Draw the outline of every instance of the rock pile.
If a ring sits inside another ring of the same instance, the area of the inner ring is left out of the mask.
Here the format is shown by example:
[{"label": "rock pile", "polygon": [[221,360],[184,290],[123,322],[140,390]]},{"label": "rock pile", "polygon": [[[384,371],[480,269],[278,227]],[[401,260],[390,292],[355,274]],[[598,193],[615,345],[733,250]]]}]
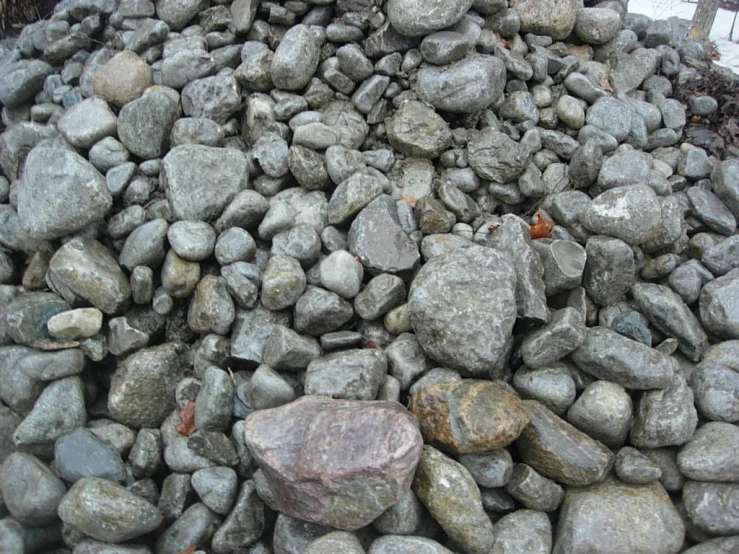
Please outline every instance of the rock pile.
[{"label": "rock pile", "polygon": [[[739,361],[739,160],[719,160],[682,141],[687,115],[670,84],[700,77],[699,64],[709,64],[705,45],[692,39],[684,20],[655,21],[629,13],[621,0],[582,5],[575,0],[233,0],[62,0],[51,19],[26,26],[17,38],[0,42],[0,170],[0,550],[11,553],[238,554],[491,554],[703,553],[739,551]],[[688,97],[692,114],[718,110],[715,97]]]}]

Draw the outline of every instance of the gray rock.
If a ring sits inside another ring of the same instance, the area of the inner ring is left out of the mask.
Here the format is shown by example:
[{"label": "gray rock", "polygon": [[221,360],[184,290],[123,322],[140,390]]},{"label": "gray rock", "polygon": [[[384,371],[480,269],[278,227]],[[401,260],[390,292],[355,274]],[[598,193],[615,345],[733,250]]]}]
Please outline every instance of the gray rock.
[{"label": "gray rock", "polygon": [[644,392],[636,404],[634,421],[630,433],[630,441],[636,447],[655,448],[666,446],[683,444],[690,440],[694,433],[697,425],[697,413],[693,403],[693,393],[683,377],[677,374],[672,377],[671,385],[661,390]]},{"label": "gray rock", "polygon": [[[561,363],[555,363],[536,369],[531,369],[525,366],[516,371],[513,377],[513,384],[517,391],[525,398],[532,398],[539,401],[549,409],[559,415],[568,409],[574,401],[576,396],[576,385],[569,367]],[[583,326],[583,339],[585,330]]]},{"label": "gray rock", "polygon": [[64,483],[42,462],[30,454],[15,452],[8,456],[0,469],[0,491],[2,491],[4,503],[12,518],[25,526],[33,527],[51,525],[57,521],[57,508],[66,490]]},{"label": "gray rock", "polygon": [[370,321],[377,319],[404,302],[406,295],[406,290],[404,282],[399,276],[383,273],[372,279],[356,297],[354,303],[354,308],[359,315],[365,320]]},{"label": "gray rock", "polygon": [[162,218],[155,218],[139,227],[128,236],[119,257],[119,263],[131,272],[137,266],[159,267],[165,259],[166,251],[166,240],[168,229],[168,222]]},{"label": "gray rock", "polygon": [[552,533],[551,524],[546,514],[537,511],[527,510],[517,510],[516,512],[504,516],[495,523],[495,541],[489,554],[513,554],[519,552],[529,552],[533,554],[546,554],[551,552],[552,542]]},{"label": "gray rock", "polygon": [[450,31],[441,31],[426,36],[422,41],[420,47],[420,51],[425,61],[437,65],[445,65],[462,59],[467,53],[469,47],[465,36],[461,33]]},{"label": "gray rock", "polygon": [[402,554],[406,552],[412,552],[416,554],[450,554],[452,552],[437,542],[430,539],[418,536],[386,535],[376,539],[372,544],[369,550],[369,554]]},{"label": "gray rock", "polygon": [[224,370],[211,366],[206,369],[202,378],[202,385],[197,396],[194,416],[197,429],[207,431],[225,431],[232,416],[234,404],[234,386],[229,376]]},{"label": "gray rock", "polygon": [[[290,517],[280,513],[275,524],[275,531],[273,537],[273,545],[276,552],[284,554],[296,554],[303,553],[314,540],[331,532],[332,528]],[[261,495],[263,491],[258,489]]]},{"label": "gray rock", "polygon": [[359,293],[364,272],[361,263],[356,260],[350,253],[345,250],[338,250],[333,252],[321,262],[319,267],[320,273],[321,284],[327,289],[338,294],[344,298],[353,298]]},{"label": "gray rock", "polygon": [[739,485],[732,483],[723,483],[687,481],[683,490],[683,502],[686,512],[692,523],[696,525],[699,529],[712,535],[736,535],[739,531],[739,518],[734,507],[739,493]]},{"label": "gray rock", "polygon": [[539,239],[532,242],[532,247],[539,254],[544,270],[545,295],[550,296],[568,290],[572,290],[581,284],[587,258],[586,250],[576,242],[568,240],[554,240],[550,241]]},{"label": "gray rock", "polygon": [[735,236],[731,236],[720,241],[704,250],[700,255],[700,260],[714,275],[721,276],[738,267],[739,263],[737,260],[737,252],[739,252],[739,240]]},{"label": "gray rock", "polygon": [[230,512],[235,501],[238,490],[238,479],[236,473],[233,469],[225,467],[214,467],[198,470],[192,476],[192,482],[193,488],[205,505],[217,514],[226,515]]},{"label": "gray rock", "polygon": [[660,467],[633,447],[625,447],[620,449],[616,456],[615,467],[614,465],[616,475],[625,483],[640,485],[652,483],[659,480],[662,473]]},{"label": "gray rock", "polygon": [[408,156],[428,158],[436,158],[451,145],[452,135],[448,125],[440,116],[421,102],[414,101],[404,103],[394,114],[386,124],[389,142],[392,146]]},{"label": "gray rock", "polygon": [[631,131],[631,112],[628,105],[624,102],[609,96],[598,100],[586,111],[586,122],[611,135],[616,138],[619,142],[624,141],[629,135]]},{"label": "gray rock", "polygon": [[480,178],[503,184],[515,179],[523,173],[530,160],[530,153],[527,148],[515,142],[503,133],[488,127],[478,133],[474,133],[468,143],[468,152],[469,164]]},{"label": "gray rock", "polygon": [[343,531],[335,531],[322,536],[311,542],[305,552],[307,554],[326,554],[334,552],[342,552],[348,554],[365,554],[365,551],[356,535]]},{"label": "gray rock", "polygon": [[739,538],[735,537],[722,537],[705,541],[683,551],[686,554],[729,554],[739,548]]},{"label": "gray rock", "polygon": [[88,162],[76,153],[64,149],[39,147],[32,150],[26,158],[24,173],[18,192],[18,220],[23,230],[34,239],[56,239],[83,229],[92,223],[103,218],[112,205],[112,199],[102,175]]},{"label": "gray rock", "polygon": [[290,147],[287,160],[289,169],[296,180],[303,188],[309,191],[325,189],[329,187],[331,181],[327,171],[324,156],[307,147],[297,145]]},{"label": "gray rock", "polygon": [[196,503],[189,507],[156,541],[154,551],[160,554],[178,554],[194,545],[209,543],[216,530],[221,524],[221,518],[201,503]]},{"label": "gray rock", "polygon": [[675,293],[668,288],[660,285],[648,283],[637,283],[631,289],[632,297],[641,311],[655,327],[667,335],[678,339],[680,350],[690,359],[697,362],[708,344],[708,340],[697,318]]},{"label": "gray rock", "polygon": [[735,396],[739,390],[739,374],[734,370],[727,367],[709,362],[703,362],[695,370],[691,378],[691,386],[695,395],[695,402],[702,415],[711,421],[719,421],[734,422],[739,420],[739,409],[735,401]]},{"label": "gray rock", "polygon": [[313,336],[317,336],[337,330],[351,319],[354,313],[350,304],[336,294],[314,286],[308,286],[295,305],[294,320],[295,331]]},{"label": "gray rock", "polygon": [[488,452],[460,455],[457,460],[468,470],[477,484],[481,487],[492,488],[504,487],[509,481],[513,472],[513,463],[510,455],[507,450],[499,447]]},{"label": "gray rock", "polygon": [[739,169],[739,163],[734,159],[731,158],[723,161],[715,167],[711,175],[712,187],[713,192],[718,196],[727,208],[733,213],[735,217],[739,217],[739,180],[736,176]]},{"label": "gray rock", "polygon": [[575,25],[577,12],[577,4],[569,2],[562,3],[551,0],[517,0],[509,5],[519,14],[521,25],[521,33],[531,33],[537,35],[549,35],[555,40],[563,40],[571,33]]},{"label": "gray rock", "polygon": [[[636,486],[625,484],[609,478],[603,483],[582,489],[568,489],[563,505],[556,535],[553,554],[576,554],[595,553],[624,554],[641,551],[668,554],[679,551],[683,542],[685,526],[663,487],[658,484]],[[607,527],[609,539],[607,545],[598,537]]]},{"label": "gray rock", "polygon": [[152,159],[161,157],[167,151],[171,130],[179,115],[177,104],[169,95],[162,91],[153,90],[145,94],[140,98],[128,103],[121,109],[117,123],[118,137],[126,148],[132,153],[144,159]]},{"label": "gray rock", "polygon": [[108,397],[108,409],[115,420],[132,428],[151,427],[158,427],[175,408],[175,387],[187,365],[183,362],[184,346],[178,343],[169,343],[140,350],[117,363],[118,367],[112,380]]},{"label": "gray rock", "polygon": [[161,69],[161,79],[164,86],[179,89],[194,81],[211,75],[216,70],[216,64],[212,56],[208,53],[202,50],[190,49],[184,49],[167,56],[162,60]]},{"label": "gray rock", "polygon": [[511,477],[504,490],[528,509],[549,512],[555,511],[560,505],[564,497],[564,489],[553,481],[544,477],[528,465],[517,463],[514,467]]},{"label": "gray rock", "polygon": [[711,333],[723,338],[739,338],[739,293],[739,276],[733,272],[716,279],[705,285],[702,290],[699,299],[700,319],[705,329]]},{"label": "gray rock", "polygon": [[619,187],[605,192],[596,197],[580,214],[580,220],[585,227],[594,233],[606,235],[620,239],[632,245],[641,244],[652,237],[661,220],[662,210],[656,195],[652,189],[645,185],[632,185]]},{"label": "gray rock", "polygon": [[537,401],[525,400],[525,404],[531,419],[530,424],[524,430],[516,442],[522,461],[532,467],[544,476],[567,485],[583,486],[601,481],[613,465],[614,456],[606,447],[558,417]]},{"label": "gray rock", "polygon": [[391,0],[387,8],[389,21],[393,28],[403,35],[410,37],[425,35],[450,26],[459,21],[473,4],[473,0],[465,0],[451,4],[442,0],[433,0],[422,6],[410,0]]},{"label": "gray rock", "polygon": [[55,443],[55,466],[61,477],[70,483],[74,483],[85,477],[95,477],[121,483],[125,481],[125,472],[123,462],[120,455],[113,446],[99,439],[90,431],[86,429],[78,429],[60,438]]},{"label": "gray rock", "polygon": [[50,318],[47,323],[47,327],[51,336],[56,338],[73,340],[81,338],[89,338],[97,334],[101,330],[103,317],[101,310],[94,308],[81,308],[60,313]]},{"label": "gray rock", "polygon": [[339,144],[348,149],[358,149],[363,143],[369,132],[369,126],[362,115],[358,112],[352,104],[348,102],[338,101],[332,101],[322,108],[321,113],[321,122],[331,128],[339,134]]},{"label": "gray rock", "polygon": [[623,444],[627,436],[632,423],[633,407],[631,398],[622,387],[609,381],[596,381],[588,385],[568,411],[566,418],[574,426],[607,445],[613,447]]},{"label": "gray rock", "polygon": [[223,524],[213,536],[212,547],[216,554],[234,554],[238,551],[255,543],[262,534],[265,524],[264,504],[256,493],[256,487],[253,479],[244,482],[241,486],[232,511],[225,520]]},{"label": "gray rock", "polygon": [[167,232],[167,237],[170,244],[175,253],[182,259],[195,262],[204,260],[210,256],[213,252],[216,240],[216,234],[211,225],[201,221],[178,221],[170,225]]},{"label": "gray rock", "polygon": [[594,7],[596,8],[581,8],[577,10],[577,15],[574,29],[574,33],[584,42],[589,44],[600,45],[607,43],[615,37],[621,27],[621,18],[616,11],[609,9]]},{"label": "gray rock", "polygon": [[358,349],[338,352],[312,360],[308,365],[305,377],[305,390],[307,395],[314,395],[327,396],[349,400],[375,400],[381,383],[387,372],[387,361],[385,356],[381,351],[373,349]]},{"label": "gray rock", "polygon": [[[274,509],[343,530],[355,530],[367,524],[400,499],[410,486],[413,474],[421,454],[422,440],[416,419],[396,403],[347,401],[311,396],[305,396],[286,406],[254,412],[246,419],[245,436],[247,445],[264,472],[264,494],[259,494]],[[343,431],[338,435],[326,430],[336,429],[337,424]],[[364,476],[357,480],[357,471]],[[275,449],[276,437],[281,437]]]},{"label": "gray rock", "polygon": [[175,123],[172,128],[170,139],[170,146],[173,147],[185,144],[201,144],[207,146],[218,147],[222,146],[225,137],[225,133],[222,127],[212,120],[205,118],[180,118]]},{"label": "gray rock", "polygon": [[[429,261],[417,274],[411,287],[408,302],[410,320],[419,342],[428,355],[446,366],[464,371],[473,375],[482,375],[501,367],[507,348],[508,337],[515,318],[515,274],[502,255],[491,249],[473,246]],[[476,315],[473,321],[455,314],[465,314],[465,306],[474,304]],[[483,333],[478,330],[478,325],[487,330]]]},{"label": "gray rock", "polygon": [[282,177],[287,174],[289,170],[287,161],[288,151],[288,144],[284,139],[276,135],[265,135],[256,142],[252,151],[254,157],[258,162],[263,171],[269,176],[277,178]]},{"label": "gray rock", "polygon": [[495,57],[475,54],[471,54],[461,60],[444,66],[427,66],[419,69],[414,89],[420,100],[431,104],[434,108],[455,113],[470,113],[480,111],[494,104],[502,97],[505,84],[505,67],[502,61]]},{"label": "gray rock", "polygon": [[280,255],[271,256],[263,275],[261,299],[266,308],[272,310],[279,310],[294,305],[305,291],[306,283],[306,277],[298,261],[290,256]]},{"label": "gray rock", "polygon": [[573,308],[565,308],[556,312],[544,327],[526,336],[521,347],[521,352],[524,362],[529,367],[534,369],[542,367],[558,360],[580,347],[585,340],[586,332],[585,323],[580,313]]},{"label": "gray rock", "polygon": [[212,120],[221,125],[225,124],[228,120],[241,106],[241,89],[235,78],[230,75],[216,75],[195,80],[185,86],[182,91],[181,101],[184,114],[189,117],[204,117]]},{"label": "gray rock", "polygon": [[710,422],[699,427],[690,441],[682,447],[677,457],[677,463],[680,470],[687,478],[700,481],[739,482],[739,466],[736,459],[732,454],[739,445],[739,430],[735,425],[719,422]]},{"label": "gray rock", "polygon": [[72,107],[59,119],[58,126],[59,130],[74,147],[87,149],[103,138],[115,135],[117,127],[117,120],[115,115],[104,100],[100,98],[94,97],[82,101]]},{"label": "gray rock", "polygon": [[614,154],[605,160],[600,168],[597,179],[598,190],[604,191],[613,188],[641,183],[646,183],[649,179],[652,161],[650,156],[646,153],[634,150],[624,149],[618,149]]},{"label": "gray rock", "polygon": [[448,536],[466,552],[472,554],[481,554],[489,552],[494,540],[493,527],[483,508],[479,489],[469,473],[464,467],[430,446],[424,446],[424,451],[413,481],[413,490]]},{"label": "gray rock", "polygon": [[357,256],[370,273],[381,273],[404,274],[412,272],[420,262],[420,255],[416,245],[402,228],[400,224],[395,203],[388,195],[380,195],[364,208],[359,213],[352,223],[348,235],[349,250],[353,255]]},{"label": "gray rock", "polygon": [[275,52],[271,67],[272,80],[277,88],[288,90],[300,90],[307,85],[318,67],[320,50],[320,46],[314,35],[307,25],[297,25],[290,28],[281,41]]},{"label": "gray rock", "polygon": [[736,229],[736,219],[734,215],[722,202],[716,195],[709,190],[699,186],[689,187],[686,192],[694,215],[703,222],[712,230],[727,236],[732,235]]},{"label": "gray rock", "polygon": [[582,346],[572,353],[571,358],[580,370],[599,378],[608,380],[628,388],[645,390],[670,387],[674,383],[673,378],[675,367],[671,358],[647,346],[623,336],[605,327],[592,327],[587,330],[586,339]]},{"label": "gray rock", "polygon": [[586,243],[586,253],[587,259],[584,269],[582,282],[590,298],[599,305],[605,306],[613,304],[621,300],[635,279],[635,264],[633,251],[626,243],[619,239],[602,236],[589,237]]},{"label": "gray rock", "polygon": [[160,524],[162,516],[159,510],[144,499],[120,486],[103,479],[89,477],[82,479],[73,485],[63,498],[59,507],[59,516],[62,521],[78,531],[95,539],[108,542],[120,542],[127,541],[153,531]]},{"label": "gray rock", "polygon": [[162,447],[161,432],[157,429],[141,429],[137,434],[136,439],[128,455],[128,460],[130,463],[135,477],[140,478],[148,476],[153,476],[159,468],[161,463]]},{"label": "gray rock", "polygon": [[194,331],[200,333],[214,333],[224,335],[228,334],[231,325],[235,317],[235,306],[227,288],[226,280],[222,277],[207,275],[201,279],[197,286],[188,310],[187,319],[188,326]]},{"label": "gray rock", "polygon": [[3,74],[0,80],[0,102],[9,109],[20,107],[27,101],[33,98],[42,88],[47,77],[53,73],[51,65],[40,60],[23,60],[8,64],[4,67]]},{"label": "gray rock", "polygon": [[[208,220],[218,216],[224,209],[247,185],[247,161],[244,154],[233,149],[223,149],[197,145],[183,145],[171,149],[163,159],[160,179],[166,190],[172,213],[176,219]],[[203,186],[207,186],[209,194],[205,196],[197,193]]]}]

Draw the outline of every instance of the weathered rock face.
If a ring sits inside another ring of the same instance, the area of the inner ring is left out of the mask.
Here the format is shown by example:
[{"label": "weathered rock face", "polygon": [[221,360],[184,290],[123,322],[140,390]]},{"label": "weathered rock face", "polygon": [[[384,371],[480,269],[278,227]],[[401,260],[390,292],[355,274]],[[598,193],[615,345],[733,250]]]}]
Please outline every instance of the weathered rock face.
[{"label": "weathered rock face", "polygon": [[496,383],[466,379],[451,383],[437,384],[426,387],[411,397],[409,409],[418,417],[424,439],[429,443],[454,454],[462,454],[488,451],[493,448],[506,446],[514,441],[528,423],[529,417],[524,405],[515,395]]},{"label": "weathered rock face", "polygon": [[433,0],[420,4],[411,0],[391,0],[388,4],[388,17],[393,28],[403,35],[412,37],[424,35],[450,26],[461,19],[473,3],[473,0],[464,0],[457,2],[446,2],[442,0]]},{"label": "weathered rock face", "polygon": [[491,375],[501,366],[501,360],[509,347],[508,338],[515,319],[515,273],[504,257],[492,249],[474,246],[430,260],[417,274],[410,289],[408,305],[410,322],[424,351],[438,362],[473,376]]},{"label": "weathered rock face", "polygon": [[368,524],[399,499],[409,489],[415,468],[421,456],[422,439],[416,418],[396,403],[347,401],[316,397],[305,397],[283,407],[259,411],[248,417],[245,426],[245,439],[250,451],[263,471],[274,508],[293,517],[352,531]]},{"label": "weathered rock face", "polygon": [[511,0],[510,6],[519,14],[521,31],[544,35],[549,35],[555,40],[561,40],[567,37],[574,28],[577,17],[577,3],[571,0]]}]

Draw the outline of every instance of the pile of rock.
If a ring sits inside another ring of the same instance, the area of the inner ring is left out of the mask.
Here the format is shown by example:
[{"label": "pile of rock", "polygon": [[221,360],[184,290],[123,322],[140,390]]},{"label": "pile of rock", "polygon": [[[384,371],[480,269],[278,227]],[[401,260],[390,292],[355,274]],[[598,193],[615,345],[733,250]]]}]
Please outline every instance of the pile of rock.
[{"label": "pile of rock", "polygon": [[[671,77],[685,82],[707,58],[705,45],[691,39],[684,20],[656,21],[629,13],[619,0],[581,8],[575,0],[263,0],[62,0],[51,19],[27,26],[16,40],[0,41],[0,100],[3,104],[0,165],[0,548],[4,552],[214,554],[568,553],[701,553],[739,551],[739,361],[739,159],[716,160],[681,140],[686,108],[671,96]],[[690,97],[691,112],[709,114],[718,108],[714,97]]]}]

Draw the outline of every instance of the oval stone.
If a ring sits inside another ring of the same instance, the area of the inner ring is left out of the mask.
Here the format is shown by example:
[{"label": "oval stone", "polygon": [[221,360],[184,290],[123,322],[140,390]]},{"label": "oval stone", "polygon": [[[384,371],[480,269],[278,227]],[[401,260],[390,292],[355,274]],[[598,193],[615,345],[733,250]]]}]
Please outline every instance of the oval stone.
[{"label": "oval stone", "polygon": [[355,530],[368,524],[396,502],[409,490],[415,469],[421,457],[423,442],[416,418],[396,402],[334,400],[326,397],[304,396],[294,402],[277,408],[255,411],[245,420],[245,442],[264,474],[266,484],[271,490],[269,501],[270,507],[289,516],[345,530]]},{"label": "oval stone", "polygon": [[426,441],[444,450],[457,454],[475,453],[506,446],[516,439],[529,422],[529,417],[523,403],[518,397],[495,382],[466,379],[460,381],[436,384],[426,387],[411,397],[409,408],[419,419],[423,436]]}]

